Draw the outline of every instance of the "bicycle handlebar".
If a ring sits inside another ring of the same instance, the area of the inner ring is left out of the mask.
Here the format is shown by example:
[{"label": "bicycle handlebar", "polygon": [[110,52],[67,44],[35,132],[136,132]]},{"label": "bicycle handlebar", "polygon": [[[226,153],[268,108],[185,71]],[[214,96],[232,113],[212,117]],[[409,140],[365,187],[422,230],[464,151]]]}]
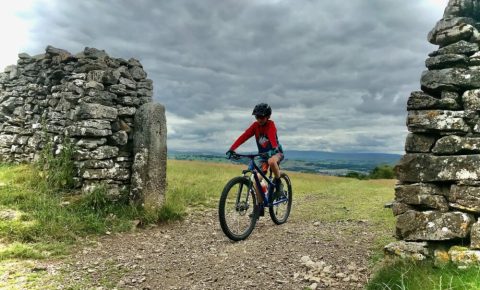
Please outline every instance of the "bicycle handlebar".
[{"label": "bicycle handlebar", "polygon": [[267,153],[251,154],[243,154],[233,153],[230,158],[227,159],[232,159],[237,160],[241,158],[245,158],[254,159],[256,157],[268,157],[268,155]]}]

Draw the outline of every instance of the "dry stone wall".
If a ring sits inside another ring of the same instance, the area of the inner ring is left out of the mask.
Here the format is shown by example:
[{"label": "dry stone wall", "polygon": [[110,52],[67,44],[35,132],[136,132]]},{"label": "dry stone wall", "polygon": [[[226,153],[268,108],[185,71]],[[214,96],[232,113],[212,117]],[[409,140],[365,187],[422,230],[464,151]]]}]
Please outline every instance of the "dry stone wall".
[{"label": "dry stone wall", "polygon": [[[395,189],[395,201],[392,208],[396,219],[396,236],[400,241],[386,246],[387,253],[419,259],[430,257],[440,260],[449,260],[460,263],[468,263],[468,257],[480,256],[480,162],[480,0],[450,0],[443,16],[428,35],[428,41],[439,46],[438,50],[432,52],[426,60],[427,69],[421,76],[421,91],[412,92],[407,105],[408,114],[407,125],[410,132],[406,140],[405,149],[406,153],[396,168],[396,172],[399,182]],[[460,257],[466,257],[463,261]]]},{"label": "dry stone wall", "polygon": [[[134,191],[138,195],[139,188],[131,188],[132,167],[135,155],[133,140],[136,112],[143,106],[163,107],[152,103],[153,85],[139,61],[133,58],[128,60],[110,57],[105,51],[87,47],[83,52],[73,55],[68,51],[48,46],[44,54],[33,56],[23,53],[19,54],[17,65],[8,66],[0,76],[0,157],[2,161],[18,163],[34,161],[49,140],[54,143],[53,150],[59,153],[66,138],[74,145],[75,151],[74,155],[76,170],[76,186],[86,191],[99,184],[106,184],[111,195],[116,196]],[[148,118],[163,118],[163,128],[157,136],[164,145],[166,137],[165,118],[164,116],[148,116]],[[156,166],[165,168],[165,160],[156,160]],[[142,187],[138,180],[135,185]]]}]

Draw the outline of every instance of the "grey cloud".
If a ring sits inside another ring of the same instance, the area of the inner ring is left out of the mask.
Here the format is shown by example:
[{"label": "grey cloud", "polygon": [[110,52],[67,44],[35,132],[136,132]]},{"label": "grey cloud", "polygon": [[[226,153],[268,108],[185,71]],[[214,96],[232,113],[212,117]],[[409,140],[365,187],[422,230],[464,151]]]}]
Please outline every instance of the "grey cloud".
[{"label": "grey cloud", "polygon": [[[369,128],[379,126],[367,116],[373,114],[393,117],[391,126],[403,138],[404,117],[406,100],[410,91],[418,89],[420,75],[428,52],[435,49],[426,42],[426,35],[442,15],[439,9],[434,16],[426,1],[376,0],[328,1],[287,0],[268,3],[260,0],[236,1],[232,0],[174,1],[139,0],[134,2],[125,0],[91,1],[44,1],[37,5],[33,14],[24,16],[34,20],[36,25],[32,32],[32,41],[27,48],[33,54],[39,53],[49,44],[77,52],[88,46],[104,49],[112,56],[125,58],[136,57],[142,62],[150,78],[154,81],[155,98],[176,118],[171,123],[178,127],[170,142],[181,146],[198,138],[197,145],[208,147],[229,143],[218,138],[233,138],[221,133],[232,129],[240,134],[247,119],[223,117],[213,127],[207,115],[227,112],[231,107],[243,111],[248,119],[253,105],[261,101],[269,102],[278,114],[289,114],[294,107],[304,108],[304,120],[296,119],[290,124],[279,123],[300,136],[296,129],[307,127],[315,132],[322,132],[327,127],[348,131],[357,122]],[[391,145],[385,146],[374,142],[365,134],[356,133],[358,138],[351,138],[350,149],[380,150],[384,147],[400,151],[403,147],[394,136],[388,135]],[[291,147],[321,149],[323,144],[303,138],[296,144]],[[346,111],[352,116],[348,122],[335,120],[339,116],[344,116]],[[182,120],[197,120],[187,126]],[[371,147],[360,140],[367,140]],[[293,133],[286,130],[285,135]]]}]

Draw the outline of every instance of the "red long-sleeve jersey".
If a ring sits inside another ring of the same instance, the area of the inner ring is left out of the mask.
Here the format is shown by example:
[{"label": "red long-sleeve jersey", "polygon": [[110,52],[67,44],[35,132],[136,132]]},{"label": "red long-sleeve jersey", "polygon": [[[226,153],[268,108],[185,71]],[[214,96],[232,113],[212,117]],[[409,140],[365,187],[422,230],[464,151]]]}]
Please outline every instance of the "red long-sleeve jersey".
[{"label": "red long-sleeve jersey", "polygon": [[268,120],[262,127],[258,122],[254,122],[250,127],[246,129],[244,133],[240,135],[230,148],[230,150],[234,150],[238,148],[242,144],[246,141],[253,136],[255,136],[256,141],[259,153],[263,153],[267,152],[272,149],[279,148],[280,151],[279,145],[276,127],[272,120]]}]

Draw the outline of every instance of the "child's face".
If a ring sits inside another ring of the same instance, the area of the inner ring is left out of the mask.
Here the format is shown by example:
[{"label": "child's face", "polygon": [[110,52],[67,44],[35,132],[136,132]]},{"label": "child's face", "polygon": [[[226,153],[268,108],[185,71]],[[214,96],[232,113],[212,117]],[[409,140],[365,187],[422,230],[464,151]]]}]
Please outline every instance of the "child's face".
[{"label": "child's face", "polygon": [[263,126],[264,125],[265,125],[268,119],[268,117],[264,116],[256,116],[256,119],[259,124]]}]

